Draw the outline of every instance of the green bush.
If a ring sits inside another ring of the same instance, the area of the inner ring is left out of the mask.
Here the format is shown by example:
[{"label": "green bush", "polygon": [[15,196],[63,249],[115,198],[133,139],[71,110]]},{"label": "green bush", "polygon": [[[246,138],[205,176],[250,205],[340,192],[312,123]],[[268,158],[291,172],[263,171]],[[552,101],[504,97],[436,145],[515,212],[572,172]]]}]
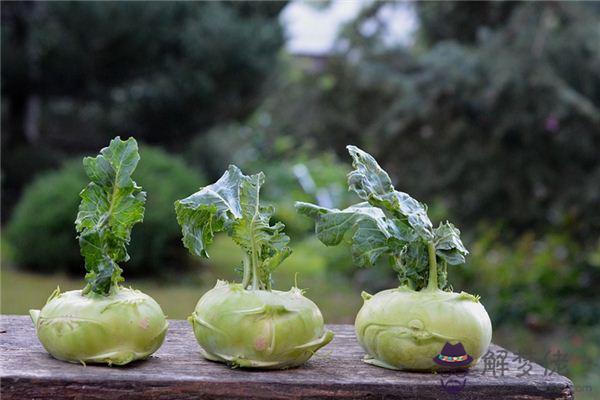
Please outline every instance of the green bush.
[{"label": "green bush", "polygon": [[542,236],[537,236],[531,232],[524,234],[509,244],[501,243],[502,230],[498,228],[484,228],[475,241],[468,246],[471,252],[466,265],[455,269],[451,275],[451,281],[457,289],[479,294],[495,323],[500,324],[510,321],[523,321],[527,327],[535,330],[548,329],[564,323],[593,324],[600,320],[600,300],[595,283],[600,279],[600,242],[594,251],[586,251],[584,247],[564,234],[549,234]]},{"label": "green bush", "polygon": [[64,164],[63,168],[59,170],[42,174],[25,190],[13,213],[8,225],[6,233],[14,252],[13,257],[17,265],[41,272],[52,272],[58,270],[83,271],[83,261],[79,255],[78,243],[75,239],[76,234],[73,223],[77,212],[79,200],[78,194],[86,184],[86,180],[81,163],[71,161]]},{"label": "green bush", "polygon": [[[79,159],[66,162],[61,169],[41,175],[27,188],[16,208],[7,228],[8,240],[14,248],[14,257],[18,266],[40,272],[53,272],[62,270],[72,273],[83,273],[83,261],[80,255],[74,224],[80,199],[78,194],[88,182]],[[191,169],[180,159],[155,148],[140,146],[141,160],[133,177],[148,194],[144,222],[133,229],[130,250],[131,260],[124,265],[126,276],[159,274],[176,269],[181,269],[185,266],[186,254],[180,243],[180,231],[174,215],[173,202],[197,189],[205,181],[200,173]]]}]

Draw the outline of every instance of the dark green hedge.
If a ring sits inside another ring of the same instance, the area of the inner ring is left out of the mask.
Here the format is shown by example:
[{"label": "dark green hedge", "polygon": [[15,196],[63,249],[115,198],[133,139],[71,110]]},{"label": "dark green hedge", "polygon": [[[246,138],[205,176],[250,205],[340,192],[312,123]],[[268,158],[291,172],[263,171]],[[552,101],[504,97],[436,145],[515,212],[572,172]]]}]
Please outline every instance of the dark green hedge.
[{"label": "dark green hedge", "polygon": [[[88,182],[80,159],[67,162],[58,170],[42,174],[27,188],[17,206],[7,227],[8,239],[14,249],[17,265],[32,270],[46,272],[64,271],[84,274],[83,260],[80,255],[74,224],[80,200],[78,194]],[[195,190],[204,183],[202,174],[190,168],[180,159],[155,148],[140,146],[141,159],[133,177],[148,194],[144,222],[134,227],[129,251],[131,260],[124,264],[125,276],[169,274],[185,267],[186,253],[180,242],[180,231],[174,215],[173,202]]]}]

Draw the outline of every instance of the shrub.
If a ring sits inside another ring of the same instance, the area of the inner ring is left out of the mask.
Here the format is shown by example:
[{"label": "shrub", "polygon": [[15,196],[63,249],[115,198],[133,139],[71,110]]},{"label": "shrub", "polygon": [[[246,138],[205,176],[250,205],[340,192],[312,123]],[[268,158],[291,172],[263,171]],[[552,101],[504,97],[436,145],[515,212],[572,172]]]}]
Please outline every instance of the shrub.
[{"label": "shrub", "polygon": [[[58,170],[40,175],[26,190],[18,203],[7,229],[8,240],[14,248],[14,257],[18,266],[40,272],[66,271],[70,273],[80,273],[83,268],[83,262],[80,255],[73,222],[80,202],[78,194],[87,183],[80,159],[67,162]],[[185,253],[180,245],[179,230],[174,214],[173,203],[176,199],[196,189],[203,178],[199,172],[191,169],[180,159],[155,148],[142,146],[140,151],[141,159],[133,178],[148,192],[144,222],[133,229],[130,250],[131,259],[126,264],[127,275],[147,275],[165,273],[169,264],[178,270],[185,265]]]},{"label": "shrub", "polygon": [[600,278],[600,264],[597,258],[600,253],[600,242],[596,246],[596,251],[586,251],[580,243],[574,241],[565,234],[550,234],[538,236],[531,232],[523,234],[510,244],[504,244],[500,239],[503,231],[499,228],[482,228],[476,240],[468,244],[471,251],[464,269],[456,271],[452,284],[481,295],[496,324],[512,321],[524,321],[528,327],[535,330],[548,329],[564,322],[592,325],[600,319],[600,303],[595,282]]},{"label": "shrub", "polygon": [[49,272],[59,270],[82,271],[83,265],[75,235],[74,220],[80,200],[78,194],[86,184],[83,168],[80,162],[68,161],[60,170],[41,174],[24,192],[13,213],[6,232],[14,251],[14,260],[18,265],[42,272]]}]

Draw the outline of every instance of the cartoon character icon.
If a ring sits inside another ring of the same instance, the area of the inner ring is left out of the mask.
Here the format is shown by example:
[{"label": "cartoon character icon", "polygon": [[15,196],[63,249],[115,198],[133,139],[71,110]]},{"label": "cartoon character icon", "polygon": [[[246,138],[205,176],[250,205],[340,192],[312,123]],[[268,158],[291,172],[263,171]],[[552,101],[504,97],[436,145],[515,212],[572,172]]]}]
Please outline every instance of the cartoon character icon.
[{"label": "cartoon character icon", "polygon": [[[456,368],[467,367],[473,360],[471,356],[467,354],[462,343],[459,342],[454,345],[447,341],[439,354],[433,358],[433,361],[440,366],[445,367],[446,370]],[[451,395],[456,395],[464,389],[467,381],[467,371],[463,371],[462,373],[453,373],[446,377],[443,374],[440,380],[442,389],[447,393]]]},{"label": "cartoon character icon", "polygon": [[471,356],[467,354],[462,343],[459,342],[454,345],[448,342],[446,342],[440,354],[439,354],[433,358],[433,361],[440,366],[453,368],[456,367],[462,367],[467,366],[474,360]]}]

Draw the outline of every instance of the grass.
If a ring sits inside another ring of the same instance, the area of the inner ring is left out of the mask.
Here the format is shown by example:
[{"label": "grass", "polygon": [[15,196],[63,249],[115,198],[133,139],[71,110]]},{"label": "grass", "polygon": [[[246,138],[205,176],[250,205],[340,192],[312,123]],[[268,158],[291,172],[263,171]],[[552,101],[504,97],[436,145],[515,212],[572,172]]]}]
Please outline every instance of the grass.
[{"label": "grass", "polygon": [[[0,277],[0,313],[7,314],[27,315],[30,309],[38,309],[42,307],[53,290],[58,286],[64,291],[83,288],[83,280],[60,274],[50,275],[42,275],[18,271],[3,266]],[[198,286],[172,283],[163,285],[151,280],[127,280],[125,283],[150,295],[159,303],[168,317],[174,319],[184,319],[191,314],[199,298],[211,287],[215,280],[211,280],[211,285],[205,277],[206,284]],[[340,284],[341,290],[331,291],[330,285],[319,279],[308,279],[303,281],[301,286],[306,288],[306,296],[314,300],[322,310],[325,320],[329,323],[352,323],[353,319],[361,304],[360,291]],[[289,285],[281,285],[280,287],[289,287]]]},{"label": "grass", "polygon": [[[362,304],[361,290],[342,276],[332,275],[325,275],[326,266],[324,260],[320,258],[311,246],[319,242],[313,241],[298,245],[296,251],[286,261],[285,265],[274,272],[275,289],[285,290],[296,284],[305,291],[305,295],[319,305],[326,323],[353,323],[355,316]],[[239,281],[239,275],[233,270],[242,258],[239,248],[228,238],[223,235],[216,237],[211,249],[211,260],[197,265],[197,269],[188,275],[164,280],[150,279],[128,279],[126,263],[124,267],[125,285],[134,287],[153,297],[161,306],[166,315],[172,319],[185,319],[190,315],[200,297],[207,291],[213,287],[217,280]],[[11,247],[0,233],[0,313],[5,314],[28,315],[30,309],[39,309],[45,304],[48,297],[58,285],[62,291],[80,289],[84,286],[83,279],[85,272],[82,264],[81,277],[74,277],[59,273],[46,275],[26,272],[13,267],[15,263]]]},{"label": "grass", "polygon": [[[40,275],[3,268],[1,276],[1,298],[0,309],[3,314],[28,314],[28,310],[32,308],[41,308],[52,291],[58,286],[64,291],[77,289],[81,289],[83,285],[83,280],[70,277],[61,274],[51,275]],[[198,288],[181,286],[161,286],[150,281],[135,281],[126,283],[149,294],[159,302],[167,315],[171,318],[183,319],[190,314],[201,292]]]}]

